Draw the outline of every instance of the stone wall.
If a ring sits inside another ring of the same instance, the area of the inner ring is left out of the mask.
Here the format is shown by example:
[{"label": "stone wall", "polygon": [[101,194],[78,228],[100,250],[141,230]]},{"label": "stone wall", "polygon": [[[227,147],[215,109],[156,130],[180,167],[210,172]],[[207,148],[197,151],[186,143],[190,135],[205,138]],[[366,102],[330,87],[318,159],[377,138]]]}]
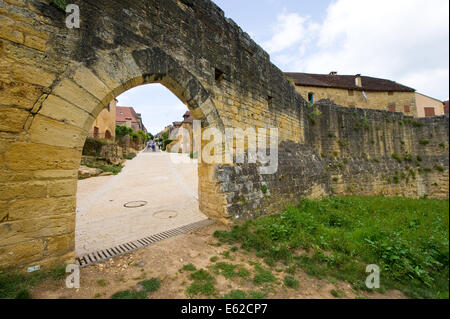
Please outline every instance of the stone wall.
[{"label": "stone wall", "polygon": [[[215,5],[210,0],[73,0],[81,8],[81,29],[68,29],[65,25],[65,12],[43,0],[0,0],[0,266],[40,264],[44,266],[62,262],[74,262],[75,203],[77,172],[85,139],[96,117],[108,102],[126,90],[145,83],[162,83],[186,104],[194,118],[202,121],[202,128],[248,127],[279,128],[280,168],[276,175],[259,175],[256,165],[217,165],[199,164],[199,208],[208,216],[226,222],[238,217],[247,218],[274,211],[295,200],[301,195],[313,197],[335,194],[377,194],[448,197],[448,117],[425,119],[418,124],[399,114],[379,111],[353,110],[324,103],[313,111],[262,49]],[[407,179],[402,177],[414,163],[398,163],[391,154],[403,155],[422,156],[420,167],[416,166],[416,177]]]}]

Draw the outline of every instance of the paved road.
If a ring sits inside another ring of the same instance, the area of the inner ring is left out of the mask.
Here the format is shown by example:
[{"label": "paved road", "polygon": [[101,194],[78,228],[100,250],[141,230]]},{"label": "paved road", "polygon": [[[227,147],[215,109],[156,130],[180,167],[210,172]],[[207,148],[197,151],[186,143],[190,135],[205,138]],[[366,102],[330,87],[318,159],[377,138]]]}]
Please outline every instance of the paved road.
[{"label": "paved road", "polygon": [[[79,181],[78,185],[77,202],[76,237],[76,250],[77,256],[112,247],[206,219],[205,215],[198,210],[198,188],[197,161],[189,159],[187,155],[171,154],[160,152],[142,152],[133,161],[128,161],[124,169],[119,175],[110,177],[100,177]],[[143,201],[147,202],[146,206],[135,208],[125,208],[125,204],[134,201]],[[175,163],[181,160],[188,163]]]}]

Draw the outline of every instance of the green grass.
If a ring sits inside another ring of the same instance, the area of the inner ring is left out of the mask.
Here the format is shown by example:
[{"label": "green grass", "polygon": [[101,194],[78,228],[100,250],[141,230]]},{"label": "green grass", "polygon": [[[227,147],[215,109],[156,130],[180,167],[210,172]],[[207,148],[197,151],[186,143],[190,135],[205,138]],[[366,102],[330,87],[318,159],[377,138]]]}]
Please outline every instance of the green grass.
[{"label": "green grass", "polygon": [[157,278],[152,278],[152,279],[139,282],[139,284],[143,286],[145,292],[149,293],[158,291],[161,285],[161,281]]},{"label": "green grass", "polygon": [[233,290],[229,292],[231,293],[225,294],[223,298],[226,299],[247,299],[248,297],[246,292],[241,290]]},{"label": "green grass", "polygon": [[182,268],[183,271],[195,271],[196,269],[196,268],[191,262],[190,264],[184,265]]},{"label": "green grass", "polygon": [[125,159],[130,160],[134,159],[137,155],[135,153],[131,152],[132,153],[128,153],[125,157]]},{"label": "green grass", "polygon": [[111,299],[146,299],[147,297],[147,295],[145,291],[138,292],[129,290],[125,290],[127,291],[121,291],[116,293],[111,296]]},{"label": "green grass", "polygon": [[206,296],[214,296],[218,293],[215,287],[216,280],[207,270],[201,269],[189,275],[190,280],[193,280],[192,284],[188,287],[186,291],[188,295],[192,297],[201,295]]},{"label": "green grass", "polygon": [[344,293],[343,292],[339,290],[334,290],[334,289],[329,292],[333,295],[331,296],[334,296],[336,298],[340,298],[344,297]]},{"label": "green grass", "polygon": [[[384,290],[399,289],[408,296],[419,298],[448,298],[449,284],[449,201],[441,200],[373,197],[352,197],[328,198],[320,201],[310,200],[301,200],[297,206],[289,206],[280,214],[247,221],[243,225],[235,226],[231,232],[218,231],[214,234],[220,241],[230,244],[240,243],[243,249],[253,250],[260,257],[282,262],[288,265],[297,265],[311,275],[321,278],[331,277],[349,282],[356,289],[365,289],[366,265],[377,264],[381,270],[381,285]],[[257,270],[255,283],[267,281],[270,277],[267,272]],[[308,255],[295,256],[294,252],[300,249],[310,251]]]},{"label": "green grass", "polygon": [[66,276],[65,268],[67,268],[63,265],[47,270],[42,270],[32,273],[21,273],[9,269],[5,269],[0,272],[0,299],[31,299],[32,295],[30,289],[38,285],[43,281],[47,279],[56,280],[54,281],[61,280]]},{"label": "green grass", "polygon": [[276,277],[274,276],[270,270],[266,269],[261,266],[257,264],[256,266],[255,264],[255,274],[253,280],[253,281],[256,285],[260,285],[266,283],[272,283],[277,281]]},{"label": "green grass", "polygon": [[295,277],[289,276],[285,276],[284,279],[284,284],[288,287],[297,290],[299,287],[299,281],[294,278]]},{"label": "green grass", "polygon": [[227,279],[233,279],[237,277],[243,278],[247,278],[250,276],[251,272],[247,269],[240,265],[236,265],[224,262],[219,262],[211,267],[212,271],[217,274],[221,275]]},{"label": "green grass", "polygon": [[97,280],[97,285],[102,286],[100,287],[104,287],[108,285],[108,284],[105,280],[101,279],[102,280]]},{"label": "green grass", "polygon": [[65,11],[66,9],[67,4],[67,0],[51,0],[51,4],[52,3],[62,10]]}]

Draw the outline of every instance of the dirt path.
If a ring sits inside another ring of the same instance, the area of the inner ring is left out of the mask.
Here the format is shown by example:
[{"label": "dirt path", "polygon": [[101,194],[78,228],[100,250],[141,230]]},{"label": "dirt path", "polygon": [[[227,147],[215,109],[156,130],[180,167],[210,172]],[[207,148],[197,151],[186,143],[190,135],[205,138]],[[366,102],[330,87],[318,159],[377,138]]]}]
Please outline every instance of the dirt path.
[{"label": "dirt path", "polygon": [[77,290],[65,288],[64,282],[47,281],[32,290],[33,298],[72,299],[110,298],[116,292],[135,288],[137,283],[145,279],[157,278],[161,280],[161,288],[156,292],[149,295],[152,299],[180,299],[189,298],[186,292],[187,287],[193,282],[188,278],[191,272],[181,270],[184,265],[192,264],[198,269],[209,269],[216,279],[217,297],[221,297],[232,290],[257,291],[266,294],[266,298],[284,298],[303,299],[307,298],[322,299],[334,298],[332,291],[339,291],[342,298],[404,298],[403,294],[397,291],[391,291],[384,294],[361,292],[355,292],[346,282],[331,282],[310,277],[302,271],[297,271],[294,276],[299,282],[299,289],[287,288],[283,283],[283,279],[286,274],[282,265],[277,265],[270,271],[277,277],[278,282],[268,286],[254,284],[251,278],[240,278],[226,279],[221,275],[215,274],[209,267],[215,264],[210,258],[217,256],[217,262],[239,265],[251,272],[254,271],[254,261],[269,269],[261,259],[241,249],[233,252],[230,246],[226,245],[219,246],[213,235],[214,231],[226,229],[226,226],[212,225],[187,234],[171,238],[125,256],[117,257],[103,264],[87,267],[81,269],[81,288]]}]

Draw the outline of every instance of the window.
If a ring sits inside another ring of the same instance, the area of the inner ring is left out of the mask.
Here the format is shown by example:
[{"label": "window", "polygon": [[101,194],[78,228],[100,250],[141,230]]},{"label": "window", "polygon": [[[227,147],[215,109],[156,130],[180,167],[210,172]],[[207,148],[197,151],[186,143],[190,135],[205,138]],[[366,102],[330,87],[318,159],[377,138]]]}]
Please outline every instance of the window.
[{"label": "window", "polygon": [[392,112],[396,112],[396,108],[395,105],[392,104],[388,106],[388,110]]},{"label": "window", "polygon": [[314,104],[314,93],[310,92],[309,94],[308,92],[308,99],[309,103]]},{"label": "window", "polygon": [[350,89],[348,91],[348,95],[350,96],[354,96],[354,90]]},{"label": "window", "polygon": [[123,115],[123,111],[121,110],[118,112],[122,115]]},{"label": "window", "polygon": [[404,108],[404,113],[410,113],[411,111],[410,106],[409,105],[405,105]]},{"label": "window", "polygon": [[394,94],[394,92],[390,91],[389,93],[388,91],[388,96],[393,96]]},{"label": "window", "polygon": [[424,108],[425,112],[425,116],[427,117],[430,117],[435,116],[435,109],[432,107],[426,107]]},{"label": "window", "polygon": [[224,72],[216,68],[215,71],[215,80],[219,83],[221,83],[223,81],[224,77]]}]

